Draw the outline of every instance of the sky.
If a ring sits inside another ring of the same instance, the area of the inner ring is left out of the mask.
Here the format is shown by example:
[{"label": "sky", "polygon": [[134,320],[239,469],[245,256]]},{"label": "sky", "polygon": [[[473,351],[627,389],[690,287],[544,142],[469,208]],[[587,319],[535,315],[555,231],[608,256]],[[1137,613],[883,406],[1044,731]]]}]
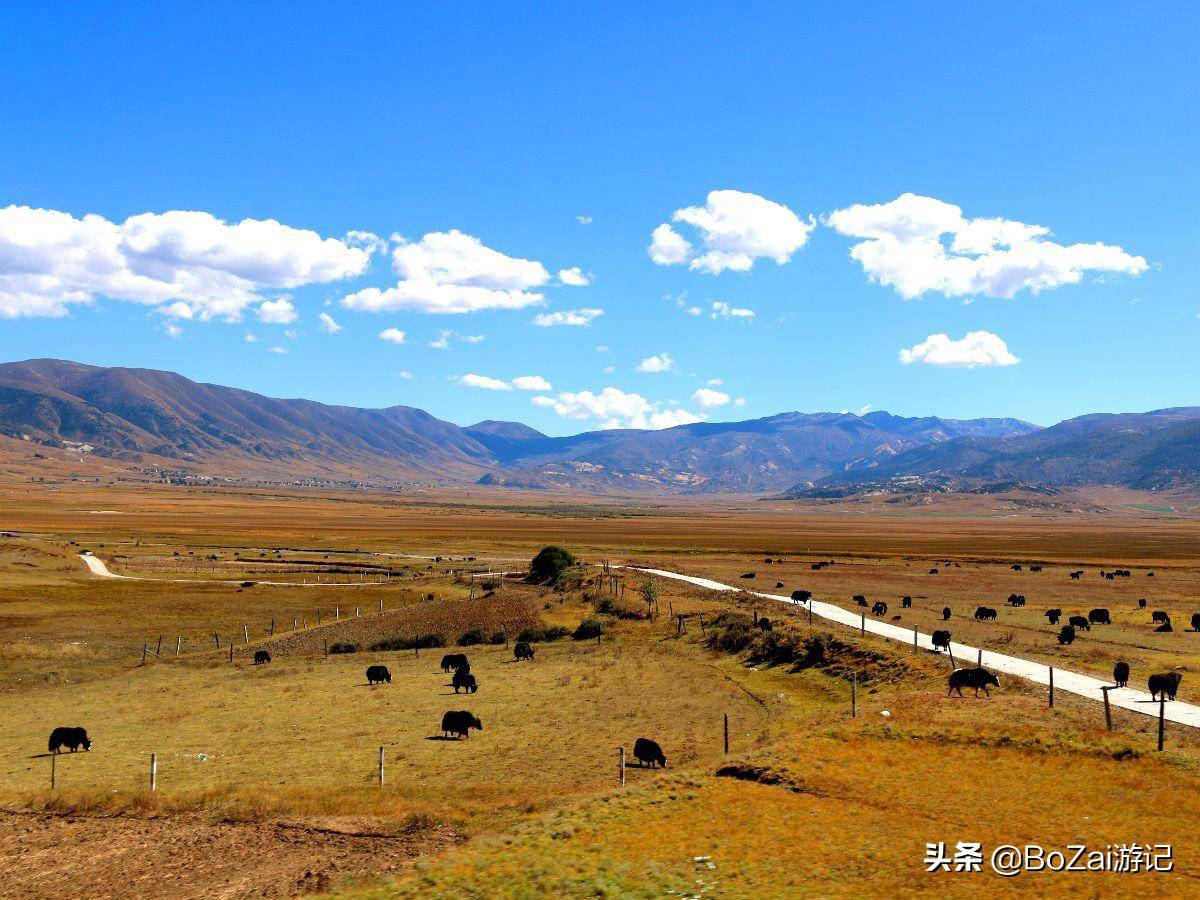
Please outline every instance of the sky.
[{"label": "sky", "polygon": [[949,13],[933,4],[377,4],[212,4],[5,6],[0,19],[0,361],[52,356],[96,365],[156,368],[273,395],[368,407],[412,405],[460,425],[491,418],[523,421],[549,434],[756,418],[790,410],[1017,417],[1043,424],[1086,413],[1198,404],[1196,350],[1200,335],[1200,87],[1193,48],[1200,12],[1195,4],[966,4]]}]

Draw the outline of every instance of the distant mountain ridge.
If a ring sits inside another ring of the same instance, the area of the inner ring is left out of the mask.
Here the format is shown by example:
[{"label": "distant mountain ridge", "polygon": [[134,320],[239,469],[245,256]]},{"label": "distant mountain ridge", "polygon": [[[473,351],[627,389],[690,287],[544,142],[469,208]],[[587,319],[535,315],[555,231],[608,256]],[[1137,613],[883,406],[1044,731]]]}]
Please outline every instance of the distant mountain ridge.
[{"label": "distant mountain ridge", "polygon": [[392,483],[409,480],[451,485],[489,484],[553,490],[675,494],[799,492],[817,486],[850,486],[907,478],[934,478],[968,487],[1004,482],[1044,485],[1111,484],[1151,488],[1200,484],[1200,407],[1082,416],[1044,429],[1016,419],[992,418],[967,420],[897,416],[881,410],[863,414],[790,412],[742,422],[703,422],[656,431],[615,429],[552,438],[522,423],[487,420],[464,428],[409,406],[369,409],[269,397],[234,388],[197,383],[175,373],[147,369],[105,368],[58,360],[31,360],[0,365],[0,434],[16,440],[63,447],[160,467],[165,463],[189,471],[235,471],[247,479],[304,478]]}]

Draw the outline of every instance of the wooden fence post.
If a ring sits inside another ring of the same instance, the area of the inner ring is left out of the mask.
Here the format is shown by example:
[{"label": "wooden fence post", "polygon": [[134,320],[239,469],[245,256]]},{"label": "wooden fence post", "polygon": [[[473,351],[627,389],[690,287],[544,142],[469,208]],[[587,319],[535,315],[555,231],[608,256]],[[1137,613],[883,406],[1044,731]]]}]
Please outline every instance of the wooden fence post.
[{"label": "wooden fence post", "polygon": [[978,657],[977,664],[978,668],[983,668],[983,652],[982,648],[979,648],[978,653]]},{"label": "wooden fence post", "polygon": [[299,630],[298,629],[298,619],[294,618],[293,623],[293,631]]},{"label": "wooden fence post", "polygon": [[384,774],[385,764],[385,748],[382,746],[379,747],[378,768],[378,785],[383,788],[385,776]]},{"label": "wooden fence post", "polygon": [[340,608],[339,606],[335,606],[335,621],[339,621],[340,619]]},{"label": "wooden fence post", "polygon": [[861,613],[860,631],[860,635],[865,637],[865,613]]},{"label": "wooden fence post", "polygon": [[214,632],[213,636],[215,644],[215,648],[218,649],[220,648],[219,638],[218,634]]},{"label": "wooden fence post", "polygon": [[147,661],[148,646],[147,642],[143,644],[143,649],[142,664],[145,665]]},{"label": "wooden fence post", "polygon": [[360,612],[360,607],[356,605],[356,614],[355,612],[356,617],[360,617],[361,613]]},{"label": "wooden fence post", "polygon": [[951,666],[953,672],[957,667],[956,662],[953,656],[953,652],[951,647],[948,643],[947,648],[948,656]]},{"label": "wooden fence post", "polygon": [[269,632],[272,637],[274,635],[275,627],[275,620],[276,619],[272,618],[270,624],[270,630]]},{"label": "wooden fence post", "polygon": [[1053,708],[1054,704],[1054,670],[1052,666],[1049,669],[1049,708]]},{"label": "wooden fence post", "polygon": [[1160,702],[1159,716],[1158,739],[1157,748],[1158,752],[1162,752],[1164,748],[1165,709],[1165,692],[1160,694],[1159,704]]},{"label": "wooden fence post", "polygon": [[381,614],[384,612],[384,599],[381,597],[379,600],[379,610]]},{"label": "wooden fence post", "polygon": [[1107,731],[1113,731],[1110,699],[1109,692],[1112,688],[1104,685],[1101,689],[1103,694],[1105,714],[1106,724]]},{"label": "wooden fence post", "polygon": [[56,788],[56,762],[58,754],[52,751],[51,756],[51,788],[52,790]]},{"label": "wooden fence post", "polygon": [[324,658],[327,659],[328,657],[328,640],[327,638],[323,640],[324,654]]},{"label": "wooden fence post", "polygon": [[625,751],[623,745],[619,749],[619,778],[620,784],[623,788],[626,783],[626,778]]},{"label": "wooden fence post", "polygon": [[181,643],[182,639],[181,636],[177,636],[176,644],[176,648],[175,655],[179,657],[181,650]]},{"label": "wooden fence post", "polygon": [[163,639],[163,635],[159,635],[157,642],[156,656],[159,656],[161,659],[161,652]]},{"label": "wooden fence post", "polygon": [[155,753],[150,753],[150,789],[152,792],[156,791],[157,783],[157,762]]},{"label": "wooden fence post", "polygon": [[913,651],[914,653],[918,652],[918,628],[914,624],[913,631]]},{"label": "wooden fence post", "polygon": [[234,660],[234,644],[233,640],[230,640],[229,645],[230,654],[229,657],[231,664]]},{"label": "wooden fence post", "polygon": [[248,624],[244,624],[244,642],[249,644]]},{"label": "wooden fence post", "polygon": [[724,752],[727,756],[729,752],[729,722],[728,713],[724,713]]}]

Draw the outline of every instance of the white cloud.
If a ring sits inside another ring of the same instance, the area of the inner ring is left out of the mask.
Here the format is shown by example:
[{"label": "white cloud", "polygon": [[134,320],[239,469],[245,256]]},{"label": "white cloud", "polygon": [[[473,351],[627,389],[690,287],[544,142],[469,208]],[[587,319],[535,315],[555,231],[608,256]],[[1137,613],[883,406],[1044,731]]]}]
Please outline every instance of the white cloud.
[{"label": "white cloud", "polygon": [[637,393],[627,393],[614,387],[607,387],[598,393],[588,391],[576,392],[560,392],[556,397],[540,396],[532,398],[532,403],[538,406],[552,409],[561,417],[575,420],[594,419],[599,420],[603,428],[659,429],[702,421],[706,418],[681,408],[662,410]]},{"label": "white cloud", "polygon": [[60,211],[13,206],[0,210],[0,318],[66,315],[72,305],[93,303],[99,297],[157,307],[175,318],[239,320],[246,307],[263,299],[260,292],[333,281],[361,274],[369,266],[370,254],[345,242],[286,226],[274,220],[245,220],[231,225],[205,212],[175,211],[135,215],[118,224],[93,213],[79,218]]},{"label": "white cloud", "polygon": [[806,222],[785,206],[755,194],[732,190],[713,190],[708,195],[706,205],[681,208],[672,215],[673,221],[694,226],[699,234],[699,250],[665,222],[654,230],[649,251],[652,261],[661,265],[689,263],[690,268],[712,274],[727,270],[749,272],[757,259],[768,258],[780,265],[787,263],[795,251],[804,245],[815,224],[811,219]]},{"label": "white cloud", "polygon": [[183,329],[177,325],[168,322],[164,326],[163,330],[170,338],[175,339],[182,335]]},{"label": "white cloud", "polygon": [[268,352],[281,355],[287,355],[289,351],[285,348],[281,346],[273,346],[268,348]]},{"label": "white cloud", "polygon": [[390,327],[379,333],[379,337],[383,340],[396,345],[401,345],[405,343],[406,335],[405,331],[398,329],[394,327]]},{"label": "white cloud", "polygon": [[732,319],[736,318],[745,319],[752,319],[756,315],[754,311],[746,308],[742,308],[732,307],[729,303],[722,301],[712,301],[711,306],[710,319]]},{"label": "white cloud", "polygon": [[477,344],[481,343],[485,340],[486,336],[482,334],[476,335],[461,335],[460,338],[463,342],[470,344]]},{"label": "white cloud", "polygon": [[572,268],[559,270],[558,275],[559,282],[565,285],[572,286],[585,286],[590,285],[592,280],[590,275],[585,275],[578,266]]},{"label": "white cloud", "polygon": [[593,217],[589,215],[576,215],[575,220],[581,225],[589,225],[593,223]]},{"label": "white cloud", "polygon": [[902,349],[899,354],[900,361],[905,364],[920,363],[945,367],[964,367],[969,368],[1013,365],[1019,362],[999,336],[986,331],[975,331],[956,341],[942,333],[931,335],[924,341],[909,349]]},{"label": "white cloud", "polygon": [[406,370],[402,370],[396,373],[397,377],[407,380],[411,380],[413,377],[412,373]]},{"label": "white cloud", "polygon": [[713,387],[718,387],[723,386],[723,380],[719,378],[712,378],[707,381],[708,386]]},{"label": "white cloud", "polygon": [[360,311],[386,311],[407,310],[443,314],[460,314],[488,309],[517,309],[542,303],[545,295],[531,290],[550,282],[550,274],[540,262],[508,256],[484,245],[479,239],[456,230],[447,232],[431,232],[415,243],[396,236],[397,245],[392,252],[393,267],[403,280],[388,289],[368,288],[344,297],[341,302],[344,307]]},{"label": "white cloud", "polygon": [[712,409],[729,403],[731,399],[728,394],[709,388],[700,388],[695,391],[692,396],[693,402],[703,409]]},{"label": "white cloud", "polygon": [[548,391],[552,390],[552,384],[542,376],[530,375],[528,376],[520,376],[513,379],[512,384],[516,389],[530,391]]},{"label": "white cloud", "polygon": [[448,330],[443,330],[437,339],[428,343],[429,348],[442,350],[449,349],[449,342],[452,332]]},{"label": "white cloud", "polygon": [[669,354],[664,352],[660,354],[654,355],[643,359],[637,367],[637,371],[647,373],[661,373],[675,370],[675,363]]},{"label": "white cloud", "polygon": [[606,345],[600,345],[596,347],[596,352],[601,353],[606,353],[610,351],[610,348]]},{"label": "white cloud", "polygon": [[664,223],[660,225],[653,231],[651,243],[647,250],[653,262],[659,265],[670,265],[681,264],[687,260],[693,248],[691,244],[674,230],[669,224]]},{"label": "white cloud", "polygon": [[1002,219],[966,219],[960,207],[929,197],[907,193],[888,203],[872,205],[859,204],[828,214],[826,223],[841,234],[863,239],[851,248],[851,257],[859,263],[872,281],[889,286],[907,300],[934,291],[950,297],[981,295],[1010,298],[1025,288],[1035,293],[1080,282],[1087,271],[1138,275],[1148,267],[1145,258],[1130,255],[1120,247],[1098,243],[1064,245],[1045,239],[1050,232],[1046,227]]},{"label": "white cloud", "polygon": [[512,390],[512,386],[507,382],[494,378],[477,374],[464,374],[466,375],[456,376],[454,380],[464,386],[497,391],[507,391]]},{"label": "white cloud", "polygon": [[538,314],[533,320],[533,324],[542,327],[567,326],[589,326],[594,319],[604,314],[604,310],[596,308],[583,308],[578,310],[558,311],[550,313]]},{"label": "white cloud", "polygon": [[603,374],[613,374],[615,371],[615,366],[611,365],[608,365],[602,370]]},{"label": "white cloud", "polygon": [[278,298],[264,301],[260,304],[257,311],[258,319],[264,323],[275,324],[289,324],[297,320],[297,312],[292,302],[286,298]]},{"label": "white cloud", "polygon": [[464,335],[458,334],[450,330],[442,330],[439,334],[438,338],[428,343],[428,346],[434,349],[445,350],[449,349],[452,340],[456,340],[471,344],[478,344],[484,341],[486,336],[482,334],[476,335]]},{"label": "white cloud", "polygon": [[244,338],[245,342],[250,343],[257,343],[259,340],[257,336],[252,333],[247,332]]},{"label": "white cloud", "polygon": [[328,313],[320,312],[318,315],[320,329],[326,333],[331,334],[336,334],[342,331],[343,327],[336,322]]},{"label": "white cloud", "polygon": [[745,406],[747,401],[744,397],[739,397],[734,401],[734,405],[739,408]]},{"label": "white cloud", "polygon": [[344,236],[344,242],[350,246],[360,248],[371,254],[383,251],[387,246],[385,241],[380,237],[372,232],[351,230]]}]

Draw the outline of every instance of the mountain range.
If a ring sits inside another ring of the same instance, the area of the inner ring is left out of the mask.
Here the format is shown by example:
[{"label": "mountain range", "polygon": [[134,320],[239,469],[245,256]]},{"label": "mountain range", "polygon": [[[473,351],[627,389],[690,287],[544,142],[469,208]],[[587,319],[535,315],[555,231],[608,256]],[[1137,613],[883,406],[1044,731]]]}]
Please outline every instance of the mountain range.
[{"label": "mountain range", "polygon": [[267,397],[240,389],[197,383],[170,371],[94,366],[45,358],[0,365],[0,434],[9,440],[70,449],[156,469],[201,474],[234,473],[243,478],[469,485],[474,483],[549,490],[673,494],[733,493],[798,494],[815,490],[851,490],[918,479],[969,490],[997,484],[1062,485],[1110,484],[1153,489],[1200,484],[1200,407],[1135,414],[1087,415],[1044,428],[1014,419],[907,418],[881,411],[864,414],[790,412],[743,422],[689,424],[656,431],[615,429],[554,438],[518,422],[485,421],[464,428],[409,406],[369,409]]}]

